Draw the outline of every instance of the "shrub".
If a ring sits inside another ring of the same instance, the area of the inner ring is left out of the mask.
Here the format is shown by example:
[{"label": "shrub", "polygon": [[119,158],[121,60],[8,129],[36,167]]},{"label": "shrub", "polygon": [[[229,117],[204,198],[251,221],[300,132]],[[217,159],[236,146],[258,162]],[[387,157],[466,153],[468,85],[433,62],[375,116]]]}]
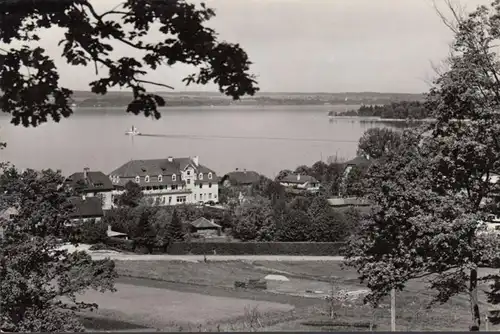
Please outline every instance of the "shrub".
[{"label": "shrub", "polygon": [[79,226],[80,234],[80,239],[82,243],[90,244],[94,244],[101,243],[105,242],[107,238],[107,226],[101,222],[96,221],[93,219],[84,222]]},{"label": "shrub", "polygon": [[134,251],[135,247],[134,242],[130,240],[127,240],[119,238],[118,238],[111,237],[106,240],[106,245],[113,248],[125,251],[130,251],[128,252]]},{"label": "shrub", "polygon": [[249,242],[174,242],[168,247],[168,254],[179,255],[193,254],[195,255],[212,254],[214,249],[218,255],[293,255],[316,256],[337,256],[342,254],[342,249],[345,243],[339,242]]}]

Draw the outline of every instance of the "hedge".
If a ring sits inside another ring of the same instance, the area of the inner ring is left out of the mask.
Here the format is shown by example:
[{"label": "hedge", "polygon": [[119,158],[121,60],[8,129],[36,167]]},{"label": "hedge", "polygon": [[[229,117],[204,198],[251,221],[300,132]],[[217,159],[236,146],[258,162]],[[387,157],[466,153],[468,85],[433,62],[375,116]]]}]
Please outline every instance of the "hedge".
[{"label": "hedge", "polygon": [[[213,255],[215,250],[216,255],[281,255],[326,256],[335,256],[342,255],[342,249],[346,243],[338,242],[175,242],[167,248],[167,254],[176,255]],[[141,250],[135,249],[133,241],[116,238],[108,238],[106,244],[111,247],[131,252]],[[161,249],[154,249],[156,254],[162,253]]]},{"label": "hedge", "polygon": [[208,243],[200,242],[176,242],[169,246],[167,253],[174,255],[181,255],[194,254],[192,255],[214,254],[214,250],[217,255],[293,255],[316,256],[337,256],[342,254],[342,249],[345,243],[339,242],[247,242],[212,242]]}]

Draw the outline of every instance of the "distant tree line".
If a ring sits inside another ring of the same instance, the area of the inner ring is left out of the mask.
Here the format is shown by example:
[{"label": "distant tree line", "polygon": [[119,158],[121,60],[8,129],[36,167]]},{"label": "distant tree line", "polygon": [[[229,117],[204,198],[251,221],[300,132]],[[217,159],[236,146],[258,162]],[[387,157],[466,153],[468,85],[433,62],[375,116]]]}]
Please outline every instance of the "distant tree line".
[{"label": "distant tree line", "polygon": [[394,102],[382,105],[363,105],[356,110],[350,110],[342,113],[339,115],[346,116],[374,117],[378,117],[386,119],[423,119],[432,117],[431,111],[425,106],[423,102],[417,101],[403,101],[399,102]]}]

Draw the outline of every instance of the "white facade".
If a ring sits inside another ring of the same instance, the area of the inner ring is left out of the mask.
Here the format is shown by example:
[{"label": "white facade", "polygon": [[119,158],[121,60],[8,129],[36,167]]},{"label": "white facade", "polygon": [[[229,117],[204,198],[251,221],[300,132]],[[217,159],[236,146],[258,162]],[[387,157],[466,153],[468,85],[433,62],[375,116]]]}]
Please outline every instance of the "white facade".
[{"label": "white facade", "polygon": [[107,191],[105,192],[91,192],[84,194],[88,197],[97,197],[101,198],[102,205],[102,209],[105,210],[109,210],[112,208],[113,204],[112,200],[113,192],[111,191]]},{"label": "white facade", "polygon": [[[149,167],[147,159],[141,163],[146,167],[140,168],[141,173],[137,173],[137,175],[119,175],[120,169],[109,175],[113,184],[118,184],[122,187],[130,181],[138,183],[141,187],[143,193],[148,204],[162,206],[171,205],[204,203],[211,202],[218,203],[219,199],[219,195],[218,178],[214,172],[203,166],[199,165],[199,157],[175,159],[170,157],[165,159],[167,164],[171,167],[174,163],[180,167],[175,170],[163,171],[157,168]],[[114,203],[113,197],[123,193],[124,189],[115,189],[109,199],[110,203]],[[182,161],[178,164],[176,160]]]}]

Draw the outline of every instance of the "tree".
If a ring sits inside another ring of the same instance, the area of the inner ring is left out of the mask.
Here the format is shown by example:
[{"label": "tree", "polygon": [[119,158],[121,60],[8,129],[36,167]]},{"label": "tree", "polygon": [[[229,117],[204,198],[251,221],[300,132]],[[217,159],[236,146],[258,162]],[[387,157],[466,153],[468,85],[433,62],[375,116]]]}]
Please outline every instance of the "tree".
[{"label": "tree", "polygon": [[125,189],[123,193],[116,197],[116,204],[120,207],[125,207],[134,208],[138,206],[142,200],[144,196],[140,187],[137,183],[130,181],[125,184],[124,189]]},{"label": "tree", "polygon": [[[192,83],[203,84],[213,82],[218,85],[220,92],[237,99],[246,94],[253,95],[258,89],[253,75],[249,74],[250,62],[247,55],[239,45],[218,41],[216,32],[205,25],[215,15],[214,11],[203,4],[197,6],[182,0],[128,0],[118,7],[99,13],[89,0],[72,0],[56,3],[46,0],[42,0],[25,7],[17,1],[4,1],[0,3],[0,12],[9,14],[0,21],[0,41],[9,48],[3,48],[0,54],[0,63],[5,64],[0,70],[1,109],[12,115],[12,123],[27,126],[36,126],[47,121],[50,116],[56,123],[63,117],[68,117],[73,113],[70,107],[72,91],[60,85],[58,72],[54,62],[42,47],[34,46],[34,42],[43,43],[39,34],[42,29],[57,27],[64,31],[64,39],[60,41],[62,56],[69,65],[76,66],[94,66],[96,75],[104,77],[88,83],[95,94],[106,94],[111,87],[132,89],[133,99],[128,106],[127,112],[160,118],[157,106],[165,106],[165,101],[161,96],[147,92],[145,85],[154,85],[166,88],[173,88],[165,84],[149,81],[141,78],[147,73],[147,69],[156,70],[162,65],[171,66],[178,63],[199,67],[199,72],[188,76],[183,81],[188,85]],[[109,54],[113,51],[113,42],[129,47],[131,51],[142,51],[142,56],[132,57],[127,55],[116,59]],[[158,42],[146,41],[154,30],[164,35]],[[100,73],[98,68],[102,68],[108,73]]]},{"label": "tree", "polygon": [[295,196],[288,205],[290,209],[299,210],[305,212],[307,212],[310,206],[312,201],[313,201],[311,197],[305,196]]},{"label": "tree", "polygon": [[307,212],[311,223],[309,241],[322,242],[334,242],[344,240],[348,232],[347,226],[341,214],[338,213],[333,210],[325,197],[321,196],[317,196],[312,201],[308,208]]},{"label": "tree", "polygon": [[154,212],[148,207],[139,207],[133,210],[138,212],[138,218],[132,231],[131,236],[136,246],[145,247],[149,253],[152,253],[155,245],[156,245],[156,239],[157,233],[153,227],[154,219]]},{"label": "tree", "polygon": [[[449,159],[443,159],[443,148],[447,152],[441,138],[431,136],[422,138],[421,134],[405,131],[403,138],[403,143],[393,152],[389,152],[383,161],[379,160],[368,171],[364,187],[368,190],[367,196],[376,206],[375,210],[362,225],[356,238],[350,239],[346,248],[347,264],[356,268],[362,281],[366,281],[371,292],[367,299],[375,304],[393,288],[402,290],[410,279],[427,278],[431,289],[437,291],[435,301],[443,303],[456,294],[465,293],[470,296],[472,314],[475,325],[480,323],[477,293],[478,278],[477,269],[480,264],[494,261],[500,249],[497,239],[485,234],[478,233],[481,229],[478,221],[481,217],[481,208],[473,204],[478,199],[476,190],[482,192],[487,182],[480,186],[478,177],[470,177],[466,180],[473,183],[451,186],[457,179],[453,172],[444,168],[443,163]],[[455,161],[455,170],[464,170]],[[461,145],[457,141],[453,145]]]},{"label": "tree", "polygon": [[285,170],[281,170],[278,174],[275,179],[275,181],[280,181],[284,178],[293,173],[291,172],[293,171],[286,169]]},{"label": "tree", "polygon": [[272,240],[274,228],[274,222],[272,212],[271,203],[267,200],[263,198],[253,198],[252,200],[246,201],[235,210],[235,218],[232,230],[233,236],[243,241],[257,240],[260,241],[267,241]]},{"label": "tree", "polygon": [[367,169],[363,169],[357,166],[353,166],[349,173],[345,177],[343,183],[341,192],[343,196],[350,197],[348,196],[357,197],[364,197],[364,188],[362,182]]},{"label": "tree", "polygon": [[92,220],[88,220],[81,223],[78,229],[80,233],[80,242],[88,244],[92,244],[103,243],[107,240],[107,225],[101,222],[97,222],[94,218]]},{"label": "tree", "polygon": [[309,167],[305,165],[300,165],[302,166],[299,166],[295,169],[294,174],[307,175],[311,174],[310,173],[310,169]]},{"label": "tree", "polygon": [[393,150],[400,144],[401,140],[401,136],[400,132],[387,128],[369,128],[363,135],[359,141],[357,154],[365,156],[371,159],[378,159],[385,155],[387,151]]},{"label": "tree", "polygon": [[114,290],[113,283],[116,276],[113,262],[109,260],[95,261],[85,252],[70,253],[59,248],[61,237],[68,238],[65,227],[69,221],[68,216],[72,209],[68,199],[72,194],[60,173],[49,170],[38,172],[27,170],[21,173],[9,166],[4,168],[0,178],[0,209],[14,207],[19,212],[10,219],[0,221],[4,236],[0,240],[0,247],[2,251],[0,255],[0,304],[2,312],[0,327],[3,331],[16,332],[43,332],[84,331],[76,313],[94,309],[97,305],[76,301],[77,296],[88,289],[95,289],[99,291]]},{"label": "tree", "polygon": [[178,216],[177,211],[174,209],[170,223],[168,226],[168,234],[172,241],[183,241],[184,239],[185,234],[182,222]]},{"label": "tree", "polygon": [[276,223],[275,240],[283,242],[300,242],[309,241],[310,236],[311,232],[311,222],[309,216],[304,212],[299,210],[291,209],[287,209]]}]

